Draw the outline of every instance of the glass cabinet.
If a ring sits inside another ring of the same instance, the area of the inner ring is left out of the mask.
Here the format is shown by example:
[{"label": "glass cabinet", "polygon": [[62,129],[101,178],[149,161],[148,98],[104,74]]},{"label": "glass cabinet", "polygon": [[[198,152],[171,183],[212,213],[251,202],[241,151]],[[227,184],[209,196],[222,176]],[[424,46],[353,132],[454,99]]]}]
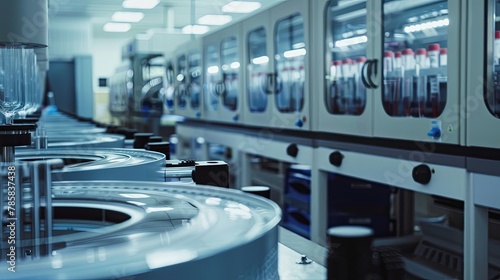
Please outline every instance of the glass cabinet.
[{"label": "glass cabinet", "polygon": [[218,108],[218,97],[217,86],[220,79],[219,68],[219,55],[218,48],[216,43],[210,43],[204,46],[204,73],[205,71],[204,80],[204,102],[206,115],[209,120],[210,118]]},{"label": "glass cabinet", "polygon": [[181,110],[185,110],[187,103],[187,58],[184,52],[177,57],[177,61],[176,66],[177,66],[176,77],[175,76],[176,82],[176,91],[175,95],[177,100],[178,108]]},{"label": "glass cabinet", "polygon": [[202,72],[201,44],[201,40],[198,38],[194,38],[180,46],[175,56],[175,71],[173,79],[175,83],[175,114],[180,116],[194,118],[201,118],[201,112]]},{"label": "glass cabinet", "polygon": [[315,102],[319,105],[318,112],[318,130],[322,131],[363,136],[371,136],[372,132],[372,94],[367,95],[367,89],[362,80],[362,73],[370,50],[368,46],[367,13],[368,2],[364,1],[319,1],[317,4],[315,17],[324,17],[324,22],[321,27],[324,31],[323,43],[321,47],[323,51],[317,61],[323,65],[323,86],[317,89],[324,94]]},{"label": "glass cabinet", "polygon": [[200,107],[202,83],[201,54],[199,49],[193,49],[188,52],[188,74],[189,72],[188,80],[188,84],[187,95],[189,99],[189,106],[192,112],[192,114],[199,117],[200,115]]},{"label": "glass cabinet", "polygon": [[489,0],[472,3],[467,7],[471,18],[477,18],[482,20],[472,21],[470,26],[468,26],[467,55],[467,90],[466,103],[461,107],[465,108],[466,114],[467,136],[466,140],[467,146],[494,148],[500,148],[500,104],[500,23],[499,19],[500,13],[500,1],[494,0]]},{"label": "glass cabinet", "polygon": [[[318,129],[321,131],[362,136],[371,136],[404,140],[440,142],[452,144],[459,144],[465,130],[461,130],[464,120],[459,118],[460,110],[456,109],[464,92],[460,82],[460,43],[465,37],[461,17],[462,1],[430,0],[422,1],[400,0],[354,1],[333,0],[318,2],[315,9],[323,11],[324,55],[315,61],[322,61],[324,78],[323,99],[319,101],[318,116]],[[458,82],[448,83],[449,80]]]},{"label": "glass cabinet", "polygon": [[243,37],[245,41],[245,60],[247,73],[245,87],[247,91],[246,104],[244,111],[245,124],[290,129],[310,129],[310,103],[308,73],[309,69],[307,52],[309,39],[309,8],[308,1],[293,0],[283,3],[243,21]]},{"label": "glass cabinet", "polygon": [[462,20],[461,13],[462,1],[431,0],[427,1],[403,1],[385,0],[375,4],[374,10],[382,15],[381,24],[375,26],[374,46],[376,66],[379,75],[373,79],[378,80],[371,87],[375,93],[374,108],[374,136],[379,137],[409,140],[439,142],[450,144],[459,144],[463,131],[463,121],[460,117],[460,110],[456,109],[460,101],[463,90],[460,83],[460,43],[464,38],[465,31],[461,29]]},{"label": "glass cabinet", "polygon": [[164,96],[163,94],[164,102],[164,113],[167,114],[174,114],[175,110],[175,101],[174,97],[175,91],[175,74],[174,63],[170,60],[166,60],[166,63],[165,68],[166,68],[164,80]]},{"label": "glass cabinet", "polygon": [[240,24],[235,24],[217,32],[215,32],[203,38],[204,69],[205,69],[204,84],[204,105],[205,109],[204,114],[207,120],[222,122],[241,122],[241,103],[243,91],[240,78],[243,70],[240,66],[242,59],[242,53],[240,41]]}]

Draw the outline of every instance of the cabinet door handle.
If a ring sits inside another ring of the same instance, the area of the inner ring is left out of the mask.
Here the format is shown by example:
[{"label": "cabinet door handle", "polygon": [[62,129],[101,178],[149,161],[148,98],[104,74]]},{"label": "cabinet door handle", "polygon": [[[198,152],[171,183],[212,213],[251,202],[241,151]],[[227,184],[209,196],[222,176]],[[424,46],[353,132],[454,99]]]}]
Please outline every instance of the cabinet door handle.
[{"label": "cabinet door handle", "polygon": [[225,94],[226,87],[225,86],[224,82],[220,81],[216,83],[215,88],[215,92],[217,96],[221,96],[221,95]]},{"label": "cabinet door handle", "polygon": [[370,89],[372,88],[370,84],[368,82],[366,78],[365,70],[368,64],[370,64],[370,60],[367,60],[363,65],[361,71],[361,79],[363,84],[366,88]]},{"label": "cabinet door handle", "polygon": [[368,65],[367,72],[367,81],[369,84],[371,89],[375,89],[378,88],[378,85],[377,85],[373,82],[372,77],[373,75],[377,76],[378,60],[374,59],[372,59]]},{"label": "cabinet door handle", "polygon": [[282,89],[282,82],[277,73],[268,73],[267,75],[266,88],[265,92],[268,94],[275,93],[280,93]]}]

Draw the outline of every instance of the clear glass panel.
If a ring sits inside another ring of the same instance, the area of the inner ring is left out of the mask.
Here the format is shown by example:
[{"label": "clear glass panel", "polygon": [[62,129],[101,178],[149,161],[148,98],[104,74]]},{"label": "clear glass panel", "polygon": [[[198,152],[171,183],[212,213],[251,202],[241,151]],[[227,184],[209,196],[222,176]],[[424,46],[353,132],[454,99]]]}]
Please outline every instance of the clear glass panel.
[{"label": "clear glass panel", "polygon": [[218,106],[218,98],[217,87],[219,80],[219,56],[218,47],[214,44],[208,44],[204,50],[204,56],[205,78],[204,93],[205,106],[208,110],[213,111],[217,110]]},{"label": "clear glass panel", "polygon": [[186,85],[187,81],[186,82],[187,68],[187,62],[186,55],[183,54],[178,57],[177,62],[177,72],[176,79],[177,83],[176,92],[176,96],[178,103],[179,108],[183,109],[186,107],[187,103]]},{"label": "clear glass panel", "polygon": [[300,14],[296,14],[278,22],[275,35],[275,64],[278,80],[276,92],[276,107],[279,111],[284,113],[299,112],[302,110],[304,103],[304,87],[305,77],[304,60],[306,52],[306,47],[304,39],[304,27],[303,18]]},{"label": "clear glass panel", "polygon": [[169,61],[166,66],[165,77],[165,89],[164,102],[165,106],[168,110],[172,110],[174,109],[174,105],[175,79],[175,72],[173,64]]},{"label": "clear glass panel", "polygon": [[496,118],[500,118],[500,23],[497,19],[497,17],[500,13],[500,0],[495,0],[495,4],[494,11],[495,12],[494,19],[494,23],[493,30],[489,31],[490,36],[494,36],[493,45],[493,76],[494,90],[490,90],[486,91],[485,95],[485,101],[488,109]]},{"label": "clear glass panel", "polygon": [[448,27],[449,23],[448,14],[448,1],[406,1],[384,0],[384,39],[383,70],[384,84],[382,100],[385,111],[389,116],[400,117],[435,118],[440,116],[446,104],[447,96],[447,57]]},{"label": "clear glass panel", "polygon": [[366,103],[366,88],[361,81],[361,72],[363,65],[366,61],[367,32],[366,25],[366,1],[331,1],[326,13],[326,60],[325,71],[326,75],[325,80],[325,106],[329,113],[334,114],[359,115],[363,113]]},{"label": "clear glass panel", "polygon": [[188,53],[189,80],[189,86],[188,90],[191,108],[198,109],[200,105],[201,91],[201,53],[197,50],[193,50]]},{"label": "clear glass panel", "polygon": [[269,57],[267,53],[267,39],[265,27],[261,27],[248,33],[248,82],[247,86],[248,94],[248,104],[250,112],[263,112],[266,110],[268,98],[266,92],[270,90],[266,88],[266,82],[269,66]]},{"label": "clear glass panel", "polygon": [[240,67],[240,63],[238,55],[238,43],[235,37],[230,37],[224,39],[221,44],[221,67],[224,86],[224,91],[222,92],[223,98],[223,105],[228,109],[232,111],[236,110],[238,101],[238,93],[239,81],[238,72]]}]

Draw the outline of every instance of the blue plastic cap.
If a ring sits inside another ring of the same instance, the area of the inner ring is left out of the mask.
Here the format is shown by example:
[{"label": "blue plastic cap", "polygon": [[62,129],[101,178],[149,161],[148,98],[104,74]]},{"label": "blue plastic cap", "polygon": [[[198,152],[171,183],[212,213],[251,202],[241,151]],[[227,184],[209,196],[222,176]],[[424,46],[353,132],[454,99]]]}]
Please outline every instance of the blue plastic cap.
[{"label": "blue plastic cap", "polygon": [[303,121],[300,119],[299,118],[295,124],[295,126],[300,127],[304,126],[303,125]]},{"label": "blue plastic cap", "polygon": [[430,131],[426,134],[429,136],[437,140],[438,139],[441,137],[441,130],[437,127],[432,127]]}]

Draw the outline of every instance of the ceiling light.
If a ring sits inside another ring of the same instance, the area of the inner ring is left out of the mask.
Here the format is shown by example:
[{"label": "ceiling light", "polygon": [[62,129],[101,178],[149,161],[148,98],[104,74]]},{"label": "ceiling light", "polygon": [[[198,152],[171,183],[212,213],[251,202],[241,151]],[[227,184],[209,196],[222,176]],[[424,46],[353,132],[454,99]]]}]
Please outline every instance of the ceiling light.
[{"label": "ceiling light", "polygon": [[359,37],[354,37],[346,39],[339,40],[335,42],[335,47],[345,47],[358,44],[365,43],[369,40],[368,39],[367,36],[357,36]]},{"label": "ceiling light", "polygon": [[232,19],[233,18],[229,15],[205,15],[198,19],[198,24],[207,25],[223,25],[230,22]]},{"label": "ceiling light", "polygon": [[187,34],[203,34],[209,31],[209,27],[208,26],[200,25],[188,25],[182,28],[182,33]]},{"label": "ceiling light", "polygon": [[131,28],[131,24],[127,23],[106,23],[103,28],[104,31],[109,32],[126,32],[130,30]]},{"label": "ceiling light", "polygon": [[262,3],[258,2],[249,2],[237,1],[233,1],[226,4],[222,7],[222,12],[229,13],[249,13],[254,11],[260,8]]},{"label": "ceiling light", "polygon": [[138,22],[142,20],[144,16],[144,13],[140,12],[115,12],[112,16],[112,21],[119,22]]},{"label": "ceiling light", "polygon": [[219,70],[218,66],[211,66],[207,68],[207,72],[211,74],[215,74],[219,72]]},{"label": "ceiling light", "polygon": [[253,65],[254,64],[264,64],[269,62],[269,57],[267,56],[262,56],[254,58],[252,60]]},{"label": "ceiling light", "polygon": [[238,62],[232,62],[230,65],[231,68],[234,69],[238,69],[240,67],[240,63]]},{"label": "ceiling light", "polygon": [[122,4],[123,8],[140,9],[151,9],[158,5],[159,1],[160,0],[125,0]]},{"label": "ceiling light", "polygon": [[441,27],[445,27],[449,25],[449,20],[448,18],[444,18],[444,19],[426,22],[418,24],[413,25],[409,25],[403,28],[406,33],[418,32],[419,31],[436,28]]},{"label": "ceiling light", "polygon": [[286,58],[291,58],[295,57],[304,56],[306,53],[306,49],[304,48],[300,48],[302,49],[297,49],[293,50],[285,51],[283,55]]}]

